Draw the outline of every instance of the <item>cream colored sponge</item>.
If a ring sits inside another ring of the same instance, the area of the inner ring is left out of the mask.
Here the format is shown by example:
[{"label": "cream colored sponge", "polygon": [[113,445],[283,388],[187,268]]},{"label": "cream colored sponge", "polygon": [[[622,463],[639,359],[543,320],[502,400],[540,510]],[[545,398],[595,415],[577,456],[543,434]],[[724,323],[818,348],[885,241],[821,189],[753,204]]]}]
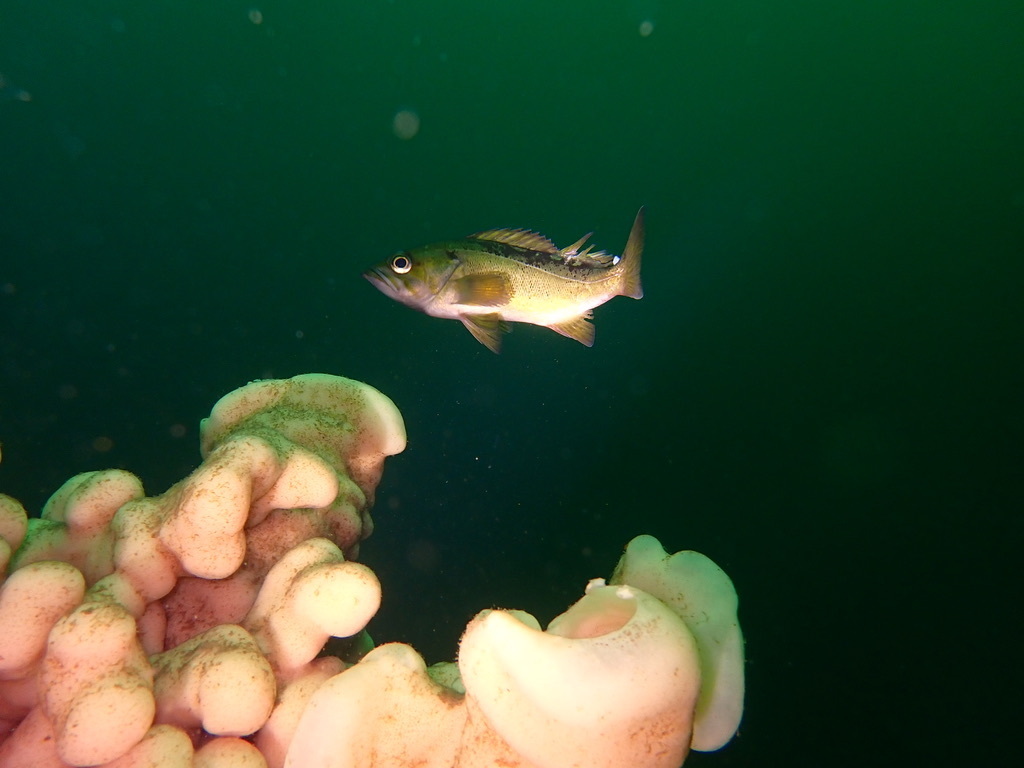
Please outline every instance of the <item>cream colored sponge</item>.
[{"label": "cream colored sponge", "polygon": [[[405,427],[391,400],[365,384],[318,373],[282,380],[252,382],[222,398],[201,425],[202,465],[163,493],[147,497],[138,478],[120,469],[83,473],[59,488],[36,519],[17,502],[0,494],[0,768],[527,768],[678,768],[690,750],[717,750],[736,733],[743,706],[743,644],[733,583],[712,561],[692,551],[668,555],[656,539],[645,535],[631,541],[608,584],[595,578],[579,600],[544,629],[525,611],[484,610],[470,622],[460,642],[457,662],[428,667],[412,647],[391,642],[374,649],[365,628],[381,605],[381,585],[372,570],[353,561],[372,528],[370,510],[385,458],[405,448]],[[329,638],[352,638],[334,647]]]},{"label": "cream colored sponge", "polygon": [[695,714],[692,748],[699,751],[711,751],[723,747],[737,730],[742,716],[744,694],[743,639],[737,616],[738,598],[731,580],[712,560],[695,551],[681,551],[670,556],[654,536],[644,535],[635,538],[629,543],[610,580],[611,584],[628,584],[639,588],[658,598],[682,619],[694,637],[700,660],[702,683]]}]

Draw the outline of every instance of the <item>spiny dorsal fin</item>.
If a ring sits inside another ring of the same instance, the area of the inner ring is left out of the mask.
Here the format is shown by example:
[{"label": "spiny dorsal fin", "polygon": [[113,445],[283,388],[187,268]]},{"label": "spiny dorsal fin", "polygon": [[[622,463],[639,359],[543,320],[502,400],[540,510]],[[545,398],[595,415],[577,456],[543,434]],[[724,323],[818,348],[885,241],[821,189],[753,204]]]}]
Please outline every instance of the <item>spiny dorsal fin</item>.
[{"label": "spiny dorsal fin", "polygon": [[592,245],[574,255],[566,256],[565,260],[567,264],[576,264],[597,269],[606,269],[616,265],[620,261],[619,257],[615,256],[604,251],[593,251]]},{"label": "spiny dorsal fin", "polygon": [[588,233],[571,245],[561,249],[559,254],[567,265],[578,265],[598,269],[606,269],[618,263],[619,258],[600,250],[594,252],[592,244],[583,247],[593,233]]},{"label": "spiny dorsal fin", "polygon": [[[586,234],[574,243],[560,250],[560,253],[563,258],[568,259],[579,254],[580,250],[593,233],[592,232]],[[589,252],[590,247],[586,248]]]},{"label": "spiny dorsal fin", "polygon": [[547,238],[539,233],[522,229],[492,229],[470,235],[470,238],[504,243],[547,253],[557,254],[560,250]]}]

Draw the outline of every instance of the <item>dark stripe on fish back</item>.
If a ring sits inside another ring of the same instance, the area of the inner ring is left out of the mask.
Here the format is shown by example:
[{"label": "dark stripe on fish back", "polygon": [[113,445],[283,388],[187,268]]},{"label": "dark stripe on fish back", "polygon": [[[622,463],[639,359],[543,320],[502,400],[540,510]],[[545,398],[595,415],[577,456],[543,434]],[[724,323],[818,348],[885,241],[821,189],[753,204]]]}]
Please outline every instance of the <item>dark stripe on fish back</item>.
[{"label": "dark stripe on fish back", "polygon": [[476,240],[470,241],[476,250],[481,250],[487,253],[512,260],[557,274],[564,273],[577,279],[589,273],[600,273],[613,266],[614,262],[610,263],[605,267],[599,267],[594,264],[571,260],[567,262],[563,259],[560,253],[548,253],[496,241]]}]

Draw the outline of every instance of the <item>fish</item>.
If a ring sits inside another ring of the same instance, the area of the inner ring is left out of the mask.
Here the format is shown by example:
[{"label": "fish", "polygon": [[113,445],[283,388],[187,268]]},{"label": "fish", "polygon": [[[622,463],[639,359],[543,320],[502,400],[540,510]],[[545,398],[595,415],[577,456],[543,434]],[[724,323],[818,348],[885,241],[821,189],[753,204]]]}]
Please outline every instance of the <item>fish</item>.
[{"label": "fish", "polygon": [[621,257],[585,245],[593,233],[588,233],[570,245],[559,249],[545,236],[526,229],[493,229],[475,233],[463,239],[440,242],[397,253],[363,273],[364,277],[388,297],[431,316],[459,320],[478,341],[494,353],[500,352],[503,335],[511,330],[511,323],[525,323],[542,326],[590,347],[594,345],[593,309],[620,295],[638,299],[643,298],[640,269],[645,234],[643,206],[637,213]]}]

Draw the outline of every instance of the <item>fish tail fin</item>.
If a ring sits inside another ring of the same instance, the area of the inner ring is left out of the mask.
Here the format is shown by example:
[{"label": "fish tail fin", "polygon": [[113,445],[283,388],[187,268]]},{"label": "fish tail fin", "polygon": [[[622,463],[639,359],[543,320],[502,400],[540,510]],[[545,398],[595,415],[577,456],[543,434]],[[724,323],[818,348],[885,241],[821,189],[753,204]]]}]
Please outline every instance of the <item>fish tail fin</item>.
[{"label": "fish tail fin", "polygon": [[623,267],[622,284],[619,294],[637,299],[643,298],[643,291],[640,276],[641,260],[645,237],[644,222],[645,207],[641,207],[637,214],[621,259]]}]

